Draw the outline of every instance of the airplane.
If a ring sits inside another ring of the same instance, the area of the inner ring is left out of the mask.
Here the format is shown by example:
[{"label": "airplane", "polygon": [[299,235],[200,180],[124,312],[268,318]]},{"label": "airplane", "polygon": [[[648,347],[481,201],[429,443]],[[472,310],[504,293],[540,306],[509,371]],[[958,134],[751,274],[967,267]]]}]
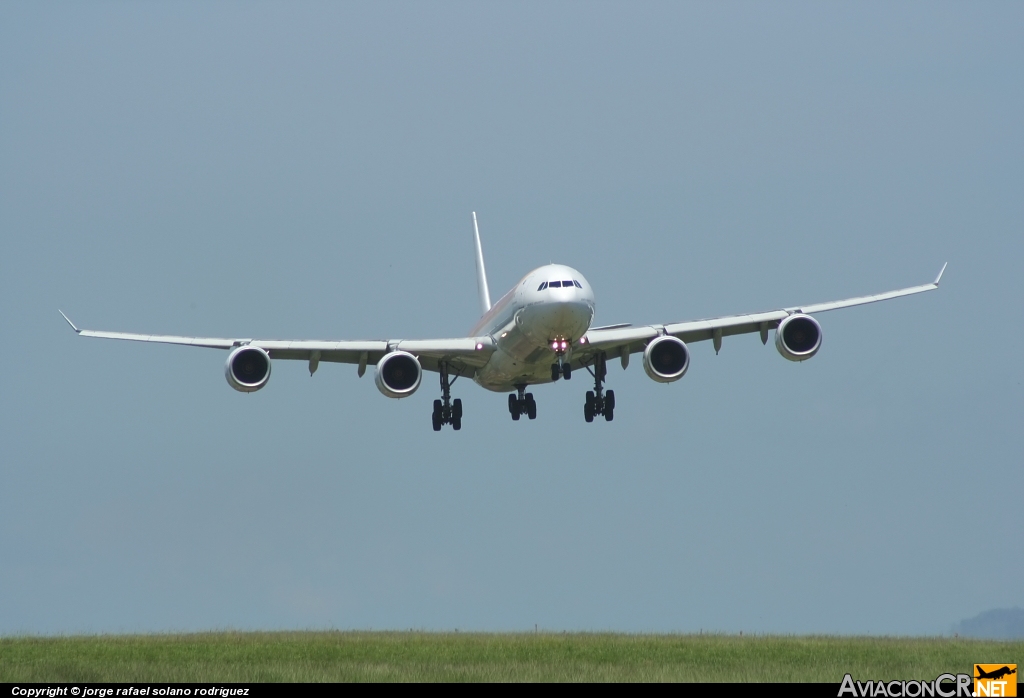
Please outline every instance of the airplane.
[{"label": "airplane", "polygon": [[976,665],[978,675],[974,678],[983,679],[993,679],[997,680],[1009,675],[1016,673],[1016,668],[1012,669],[1008,666],[1004,666],[991,672],[986,672]]},{"label": "airplane", "polygon": [[690,365],[689,343],[711,340],[717,355],[726,336],[758,332],[764,345],[774,329],[776,350],[786,359],[797,362],[812,358],[822,346],[822,329],[812,314],[911,295],[937,289],[946,264],[932,283],[852,299],[686,322],[645,325],[617,324],[592,328],[596,299],[592,288],[580,271],[557,263],[533,269],[493,305],[490,298],[476,213],[472,212],[478,292],[482,316],[466,337],[418,340],[266,340],[246,338],[211,338],[123,333],[80,329],[60,310],[62,316],[79,336],[192,346],[228,350],[224,376],[233,390],[248,393],[264,389],[270,378],[272,360],[307,360],[311,377],[322,362],[355,364],[361,378],[370,364],[376,364],[375,385],[386,397],[400,399],[413,395],[421,385],[424,370],[439,373],[441,397],[433,402],[432,427],[437,432],[445,425],[461,430],[463,413],[461,398],[451,399],[451,385],[462,376],[493,392],[508,392],[508,410],[513,420],[537,418],[537,404],[529,386],[570,379],[574,370],[586,369],[594,378],[594,389],[586,392],[583,416],[588,423],[599,417],[612,422],[615,410],[615,391],[604,389],[608,360],[617,358],[625,370],[633,353],[641,353],[645,373],[656,382],[669,383],[682,379]]}]

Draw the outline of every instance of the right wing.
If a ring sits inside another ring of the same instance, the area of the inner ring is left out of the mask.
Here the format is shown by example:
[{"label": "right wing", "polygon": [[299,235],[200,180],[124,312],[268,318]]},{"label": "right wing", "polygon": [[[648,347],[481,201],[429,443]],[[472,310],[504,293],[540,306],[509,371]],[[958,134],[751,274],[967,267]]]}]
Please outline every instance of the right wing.
[{"label": "right wing", "polygon": [[476,369],[486,364],[495,347],[490,337],[438,339],[432,340],[369,340],[359,341],[283,340],[267,340],[240,338],[217,338],[138,334],[78,329],[61,310],[63,317],[78,335],[88,337],[180,345],[228,350],[241,346],[254,346],[265,350],[274,359],[357,364],[362,370],[368,364],[375,364],[387,353],[397,350],[407,351],[417,357],[425,370],[438,371],[440,362],[445,362],[459,375],[472,376]]}]

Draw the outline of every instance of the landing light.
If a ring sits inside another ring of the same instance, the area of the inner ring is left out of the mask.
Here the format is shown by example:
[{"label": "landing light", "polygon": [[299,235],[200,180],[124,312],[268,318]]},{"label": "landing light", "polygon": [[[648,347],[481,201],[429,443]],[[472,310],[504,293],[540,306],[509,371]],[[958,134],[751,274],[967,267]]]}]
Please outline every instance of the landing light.
[{"label": "landing light", "polygon": [[475,346],[476,350],[479,351],[483,349],[483,343],[477,343]]},{"label": "landing light", "polygon": [[556,341],[555,340],[552,344],[552,348],[556,351],[559,347],[559,343]]}]

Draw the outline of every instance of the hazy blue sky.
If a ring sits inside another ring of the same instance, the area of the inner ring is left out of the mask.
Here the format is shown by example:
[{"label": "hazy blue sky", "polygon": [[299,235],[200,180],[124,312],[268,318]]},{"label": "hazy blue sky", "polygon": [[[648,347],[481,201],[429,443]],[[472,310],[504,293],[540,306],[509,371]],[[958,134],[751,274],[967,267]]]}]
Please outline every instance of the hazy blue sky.
[{"label": "hazy blue sky", "polygon": [[[932,634],[988,608],[1024,605],[1021,499],[1024,477],[1024,6],[1018,3],[22,3],[0,4],[0,613],[0,633],[160,631],[226,628],[415,628],[868,633]],[[109,330],[271,338],[415,338],[460,335],[477,320],[470,213],[477,210],[495,298],[530,269],[553,260],[580,268],[597,291],[599,323],[675,321],[848,297],[927,282],[949,261],[939,292],[820,316],[825,346],[813,361],[792,365],[753,336],[727,339],[720,355],[698,343],[687,377],[667,387],[648,380],[638,362],[609,374],[618,402],[613,424],[583,422],[584,377],[537,388],[538,420],[512,423],[503,396],[457,382],[467,412],[462,432],[431,432],[434,374],[411,400],[387,400],[351,366],[323,365],[312,379],[302,363],[276,362],[269,387],[253,395],[236,394],[223,380],[224,352],[77,339],[56,312],[61,307],[81,326]]]}]

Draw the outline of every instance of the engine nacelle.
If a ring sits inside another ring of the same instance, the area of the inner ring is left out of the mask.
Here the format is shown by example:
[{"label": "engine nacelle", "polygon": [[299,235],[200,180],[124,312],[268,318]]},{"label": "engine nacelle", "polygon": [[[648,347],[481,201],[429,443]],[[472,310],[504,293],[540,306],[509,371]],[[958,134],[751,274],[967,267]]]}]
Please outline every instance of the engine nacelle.
[{"label": "engine nacelle", "polygon": [[395,351],[385,355],[378,363],[376,369],[375,383],[380,392],[390,398],[403,398],[412,395],[419,387],[422,377],[422,368],[417,358],[411,354],[403,351]]},{"label": "engine nacelle", "polygon": [[658,382],[665,383],[673,382],[683,377],[688,369],[690,361],[690,354],[684,342],[677,338],[670,336],[662,336],[654,339],[647,346],[643,354],[643,364],[645,371],[650,378]]},{"label": "engine nacelle", "polygon": [[793,314],[782,320],[776,331],[775,340],[776,348],[783,357],[791,361],[803,361],[814,356],[820,348],[822,340],[822,332],[819,323],[811,316],[800,314]]},{"label": "engine nacelle", "polygon": [[254,392],[264,387],[269,380],[271,369],[271,363],[269,355],[265,350],[252,346],[241,346],[232,350],[227,359],[225,367],[225,376],[229,385],[234,389],[241,392]]}]

